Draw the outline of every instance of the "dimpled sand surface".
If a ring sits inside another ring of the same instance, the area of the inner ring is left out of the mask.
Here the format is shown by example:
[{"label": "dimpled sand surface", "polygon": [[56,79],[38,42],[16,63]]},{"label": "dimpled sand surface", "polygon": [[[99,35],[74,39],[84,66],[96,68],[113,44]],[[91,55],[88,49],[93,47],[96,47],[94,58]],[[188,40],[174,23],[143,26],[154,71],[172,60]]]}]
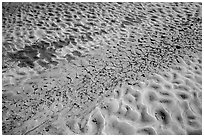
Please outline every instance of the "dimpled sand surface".
[{"label": "dimpled sand surface", "polygon": [[13,3],[3,2],[2,7],[2,111],[2,134],[7,135],[128,135],[201,135],[202,131],[202,24],[202,3],[185,2],[181,3],[176,2],[170,3],[133,2],[129,3],[125,2],[111,3],[105,2],[101,3],[87,2],[53,2],[41,3],[37,2],[29,3],[21,2]]}]

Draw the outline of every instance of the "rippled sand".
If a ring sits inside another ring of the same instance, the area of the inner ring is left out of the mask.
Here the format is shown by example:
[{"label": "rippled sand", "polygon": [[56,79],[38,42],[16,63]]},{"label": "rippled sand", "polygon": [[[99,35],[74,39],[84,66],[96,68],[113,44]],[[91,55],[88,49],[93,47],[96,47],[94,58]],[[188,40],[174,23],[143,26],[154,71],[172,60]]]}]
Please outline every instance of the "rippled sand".
[{"label": "rippled sand", "polygon": [[112,3],[104,2],[99,3],[91,2],[78,3],[68,2],[27,3],[23,2],[13,3],[3,2],[2,11],[2,114],[2,133],[6,135],[134,135],[202,135],[202,24],[202,17],[201,13],[202,3],[187,2],[183,3],[169,3],[133,2],[129,3],[125,2]]}]

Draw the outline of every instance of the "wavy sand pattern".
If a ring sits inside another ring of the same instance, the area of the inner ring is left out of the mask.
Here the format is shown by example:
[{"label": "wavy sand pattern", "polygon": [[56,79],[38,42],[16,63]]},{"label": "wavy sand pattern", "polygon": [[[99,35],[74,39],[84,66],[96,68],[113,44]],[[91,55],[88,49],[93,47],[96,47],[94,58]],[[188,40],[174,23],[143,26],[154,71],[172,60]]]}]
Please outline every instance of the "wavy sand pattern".
[{"label": "wavy sand pattern", "polygon": [[2,8],[2,34],[3,38],[2,49],[2,133],[6,135],[133,135],[202,135],[202,32],[202,3],[190,2],[155,3],[151,2],[121,2],[115,3],[103,2],[99,3],[93,2],[32,2],[24,2],[12,3],[4,2]]}]

